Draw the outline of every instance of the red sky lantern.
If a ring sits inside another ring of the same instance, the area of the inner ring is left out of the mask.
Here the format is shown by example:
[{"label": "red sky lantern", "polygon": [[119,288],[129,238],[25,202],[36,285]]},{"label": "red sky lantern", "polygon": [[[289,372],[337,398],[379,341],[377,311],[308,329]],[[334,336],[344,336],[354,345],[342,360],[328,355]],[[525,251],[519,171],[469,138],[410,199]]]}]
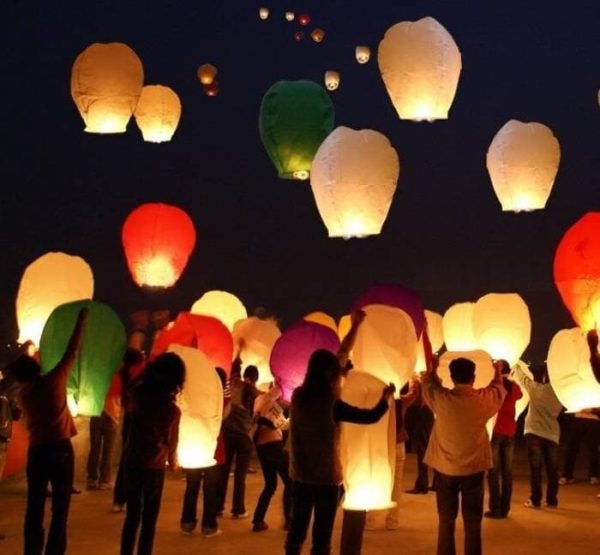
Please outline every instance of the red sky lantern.
[{"label": "red sky lantern", "polygon": [[304,32],[300,31],[296,31],[293,36],[294,36],[294,40],[298,42],[302,41],[305,37],[305,36]]},{"label": "red sky lantern", "polygon": [[307,14],[302,14],[298,16],[298,23],[303,26],[306,26],[310,23],[311,19],[309,15]]},{"label": "red sky lantern", "polygon": [[214,97],[218,95],[219,91],[219,85],[217,81],[216,80],[211,83],[207,85],[203,85],[203,89],[204,89],[206,95],[210,97]]},{"label": "red sky lantern", "polygon": [[195,246],[196,234],[193,222],[186,212],[175,206],[159,203],[148,203],[140,206],[130,213],[122,228],[122,241],[129,269],[136,284],[150,287],[165,288],[173,286],[181,275]]}]

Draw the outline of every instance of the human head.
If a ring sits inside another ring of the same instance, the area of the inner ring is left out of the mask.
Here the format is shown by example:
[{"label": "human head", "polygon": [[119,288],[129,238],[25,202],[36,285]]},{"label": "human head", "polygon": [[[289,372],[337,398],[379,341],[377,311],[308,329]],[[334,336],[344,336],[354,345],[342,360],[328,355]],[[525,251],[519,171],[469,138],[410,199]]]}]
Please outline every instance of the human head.
[{"label": "human head", "polygon": [[143,363],[145,359],[144,354],[141,350],[134,348],[129,347],[126,350],[123,357],[123,365],[129,368],[135,365]]},{"label": "human head", "polygon": [[337,389],[341,375],[341,369],[337,357],[329,351],[324,349],[319,349],[312,354],[309,360],[306,375],[302,387],[305,393],[312,395],[321,396],[325,394],[333,394]]},{"label": "human head", "polygon": [[546,362],[544,362],[539,364],[533,365],[529,368],[532,374],[535,382],[543,384],[548,381],[548,371]]},{"label": "human head", "polygon": [[245,368],[243,375],[243,380],[249,383],[254,384],[258,381],[259,375],[258,369],[255,365],[250,365]]},{"label": "human head", "polygon": [[147,365],[145,372],[145,380],[148,384],[157,388],[162,388],[163,392],[167,394],[174,395],[182,390],[185,382],[185,365],[183,361],[177,354],[168,352],[160,355],[151,363]]},{"label": "human head", "polygon": [[494,363],[495,368],[499,369],[501,374],[501,375],[505,376],[511,373],[511,369],[509,364],[506,360],[502,359],[497,359]]},{"label": "human head", "polygon": [[41,368],[38,362],[32,357],[23,353],[12,363],[7,368],[7,373],[11,374],[17,382],[22,383],[30,382],[41,375]]},{"label": "human head", "polygon": [[451,379],[456,384],[473,384],[475,379],[475,363],[469,359],[461,357],[451,360],[449,367]]}]

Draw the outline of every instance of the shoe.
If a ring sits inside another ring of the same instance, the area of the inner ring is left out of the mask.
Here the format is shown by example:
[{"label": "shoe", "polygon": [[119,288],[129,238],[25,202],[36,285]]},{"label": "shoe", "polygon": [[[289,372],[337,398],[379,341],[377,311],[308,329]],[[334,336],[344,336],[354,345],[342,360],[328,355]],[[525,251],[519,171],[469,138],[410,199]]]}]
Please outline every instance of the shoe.
[{"label": "shoe", "polygon": [[86,490],[89,491],[94,491],[99,489],[99,485],[98,482],[90,480],[89,480],[86,485]]},{"label": "shoe", "polygon": [[221,535],[223,533],[221,529],[219,528],[214,529],[210,528],[202,528],[202,534],[204,538],[209,538]]},{"label": "shoe", "polygon": [[550,503],[546,501],[545,503],[544,501],[544,507],[551,509],[557,509],[558,507],[558,502],[554,503]]},{"label": "shoe", "polygon": [[82,493],[82,491],[74,487],[72,487],[71,492],[72,495],[78,495]]},{"label": "shoe", "polygon": [[484,517],[492,519],[500,519],[507,518],[502,513],[498,513],[493,511],[487,511],[484,513]]},{"label": "shoe", "polygon": [[386,521],[385,528],[390,531],[398,530],[400,527],[399,523],[396,521]]},{"label": "shoe", "polygon": [[524,507],[526,508],[539,509],[541,508],[539,504],[534,504],[531,499],[529,499],[524,503]]},{"label": "shoe", "polygon": [[124,504],[113,504],[112,508],[112,512],[115,513],[120,513],[124,512],[125,506]]},{"label": "shoe", "polygon": [[258,472],[256,468],[252,467],[249,467],[247,471],[250,474],[256,474]]},{"label": "shoe", "polygon": [[217,515],[216,513],[217,518],[222,518],[224,515],[224,511],[222,510],[217,511]]},{"label": "shoe", "polygon": [[253,524],[252,531],[255,532],[260,532],[268,530],[269,527],[266,522],[262,521],[263,522],[257,522]]},{"label": "shoe", "polygon": [[424,495],[428,493],[428,490],[422,490],[414,488],[413,489],[407,490],[406,489],[405,493],[410,494],[417,494]]},{"label": "shoe", "polygon": [[242,513],[232,513],[232,517],[231,518],[235,520],[239,520],[248,518],[249,515],[248,512],[244,512]]},{"label": "shoe", "polygon": [[182,534],[187,535],[192,535],[196,526],[196,522],[182,522],[181,524],[180,522],[180,527]]},{"label": "shoe", "polygon": [[560,477],[559,481],[559,485],[570,485],[574,483],[575,483],[576,480],[573,478]]},{"label": "shoe", "polygon": [[589,481],[590,485],[597,485],[600,483],[600,479],[599,481],[598,477],[590,477]]},{"label": "shoe", "polygon": [[112,489],[112,485],[110,483],[106,482],[102,482],[98,484],[97,489],[102,491],[106,491]]}]

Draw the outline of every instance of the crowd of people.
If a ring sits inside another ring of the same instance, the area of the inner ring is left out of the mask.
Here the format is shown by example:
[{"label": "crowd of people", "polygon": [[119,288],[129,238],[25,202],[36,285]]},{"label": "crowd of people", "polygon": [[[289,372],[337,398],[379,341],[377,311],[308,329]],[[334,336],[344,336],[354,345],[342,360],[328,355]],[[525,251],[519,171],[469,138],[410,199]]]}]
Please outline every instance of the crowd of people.
[{"label": "crowd of people", "polygon": [[[504,519],[510,514],[512,491],[512,464],[516,433],[515,404],[525,391],[530,399],[524,427],[530,471],[530,495],[524,506],[533,509],[558,507],[558,487],[574,482],[575,458],[582,442],[590,452],[589,481],[598,484],[598,452],[600,409],[592,408],[573,417],[561,476],[558,461],[561,405],[553,390],[544,364],[531,366],[532,376],[502,360],[495,361],[495,375],[488,387],[474,389],[475,364],[467,358],[456,358],[449,363],[453,389],[444,387],[437,372],[437,361],[424,334],[427,370],[398,393],[392,385],[382,387],[380,400],[371,408],[358,408],[339,399],[344,377],[352,368],[350,354],[365,313],[359,310],[352,315],[352,326],[336,354],[322,349],[311,354],[303,383],[294,391],[290,403],[284,403],[276,383],[266,392],[257,389],[258,369],[251,365],[243,369],[239,356],[234,362],[229,379],[223,369],[216,369],[223,386],[223,419],[214,457],[216,464],[208,468],[178,468],[177,449],[181,413],[176,401],[185,384],[186,367],[175,353],[164,353],[147,362],[142,352],[129,348],[107,394],[101,416],[90,418],[90,447],[87,465],[87,490],[111,489],[114,446],[121,426],[122,451],[113,491],[113,512],[125,511],[120,546],[120,555],[152,554],[166,470],[182,470],[186,483],[180,522],[182,534],[192,534],[198,524],[198,496],[203,489],[203,507],[199,530],[205,538],[221,535],[219,520],[225,512],[230,472],[233,476],[231,519],[249,519],[244,485],[254,451],[261,466],[264,484],[251,518],[253,532],[268,531],[266,516],[280,477],[283,487],[283,510],[287,537],[284,548],[287,555],[301,554],[312,519],[311,554],[329,555],[335,518],[343,493],[343,474],[339,451],[340,431],[343,422],[367,425],[378,422],[395,402],[396,458],[392,499],[397,505],[386,511],[384,528],[395,531],[401,523],[400,501],[407,440],[417,454],[417,479],[407,493],[420,495],[435,489],[438,518],[438,555],[456,554],[455,527],[460,506],[465,530],[465,555],[482,553],[481,518]],[[23,354],[5,369],[0,386],[0,477],[10,436],[10,422],[23,416],[29,436],[26,473],[28,490],[24,527],[24,555],[65,554],[67,545],[67,521],[74,480],[74,455],[71,440],[77,431],[67,403],[66,385],[85,332],[87,311],[82,309],[62,360],[44,375],[36,358]],[[596,376],[600,376],[600,358],[597,333],[588,333],[591,365]],[[44,529],[44,507],[49,485],[51,489],[52,515],[47,535]],[[366,519],[367,530],[378,526],[374,513]],[[484,492],[487,473],[489,508],[484,512]],[[547,476],[546,489],[542,488],[542,466]],[[495,418],[491,438],[486,427]]]}]

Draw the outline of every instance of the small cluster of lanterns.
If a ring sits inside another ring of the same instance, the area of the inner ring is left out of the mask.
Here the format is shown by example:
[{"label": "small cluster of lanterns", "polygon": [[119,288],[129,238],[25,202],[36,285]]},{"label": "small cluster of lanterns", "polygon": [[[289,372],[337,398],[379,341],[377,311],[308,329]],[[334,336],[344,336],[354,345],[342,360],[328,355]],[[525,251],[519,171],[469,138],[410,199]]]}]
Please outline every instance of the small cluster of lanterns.
[{"label": "small cluster of lanterns", "polygon": [[208,97],[214,97],[218,95],[219,91],[219,85],[217,79],[216,80],[218,71],[216,67],[210,63],[206,63],[199,66],[197,73],[198,80],[202,86],[205,93]]},{"label": "small cluster of lanterns", "polygon": [[[297,16],[293,11],[286,11],[283,16],[287,22],[292,22],[296,21],[301,27],[307,27],[312,20],[309,14],[304,13]],[[320,28],[315,28],[310,32],[310,37],[314,43],[319,43],[323,42],[326,32]],[[258,13],[260,19],[266,21],[270,16],[270,9],[267,7],[260,7]],[[300,42],[304,40],[306,36],[305,32],[301,30],[296,30],[293,35],[294,40]]]}]

